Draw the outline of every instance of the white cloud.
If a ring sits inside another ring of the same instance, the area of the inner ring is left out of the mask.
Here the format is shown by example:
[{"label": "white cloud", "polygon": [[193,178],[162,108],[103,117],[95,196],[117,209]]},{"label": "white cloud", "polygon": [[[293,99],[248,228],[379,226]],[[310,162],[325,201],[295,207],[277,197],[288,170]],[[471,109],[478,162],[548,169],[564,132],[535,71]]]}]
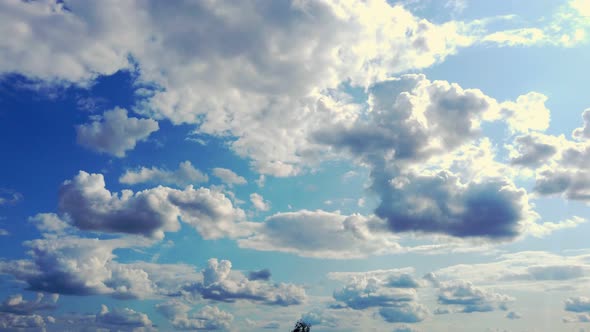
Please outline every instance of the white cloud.
[{"label": "white cloud", "polygon": [[158,304],[156,305],[156,309],[166,317],[172,324],[174,328],[181,330],[225,330],[229,329],[234,318],[230,313],[223,311],[216,307],[210,306],[206,306],[197,312],[190,313],[191,307],[177,300],[172,300],[167,302]]},{"label": "white cloud", "polygon": [[159,126],[157,122],[151,119],[142,119],[127,116],[127,110],[117,107],[113,109],[105,112],[100,120],[96,120],[87,124],[80,125],[76,127],[78,144],[101,153],[105,153],[113,155],[120,158],[125,156],[126,152],[135,148],[138,141],[143,141],[148,138],[150,134],[158,130]]},{"label": "white cloud", "polygon": [[43,293],[37,293],[36,299],[32,300],[27,300],[20,294],[10,296],[0,304],[0,312],[21,315],[29,315],[37,313],[38,311],[51,310],[57,308],[56,302],[60,296],[56,294],[50,295],[47,299]]},{"label": "white cloud", "polygon": [[247,184],[247,180],[244,177],[240,176],[231,170],[230,169],[222,168],[214,168],[213,170],[213,174],[220,179],[226,184],[231,185],[240,185]]},{"label": "white cloud", "polygon": [[184,186],[196,183],[207,182],[209,177],[193,166],[190,161],[185,161],[180,163],[177,170],[172,171],[155,167],[148,168],[146,167],[142,167],[136,170],[128,170],[119,178],[119,182],[132,185],[142,183],[169,184],[169,185]]},{"label": "white cloud", "polygon": [[251,194],[250,195],[250,200],[255,209],[261,211],[268,211],[270,208],[270,203],[269,201],[265,201],[263,197],[259,194],[257,193],[253,193]]},{"label": "white cloud", "polygon": [[301,211],[275,214],[265,219],[264,223],[257,223],[253,225],[253,235],[249,237],[238,239],[239,247],[267,251],[277,251],[293,253],[307,257],[324,257],[342,259],[356,257],[365,257],[369,255],[382,254],[398,251],[401,247],[396,241],[397,237],[383,229],[384,225],[379,219],[372,217],[367,217],[356,214],[347,216],[334,212],[301,210]]},{"label": "white cloud", "polygon": [[110,311],[107,306],[103,304],[100,311],[96,316],[96,322],[102,324],[126,327],[151,327],[152,323],[146,314],[127,308],[121,309],[115,309]]}]

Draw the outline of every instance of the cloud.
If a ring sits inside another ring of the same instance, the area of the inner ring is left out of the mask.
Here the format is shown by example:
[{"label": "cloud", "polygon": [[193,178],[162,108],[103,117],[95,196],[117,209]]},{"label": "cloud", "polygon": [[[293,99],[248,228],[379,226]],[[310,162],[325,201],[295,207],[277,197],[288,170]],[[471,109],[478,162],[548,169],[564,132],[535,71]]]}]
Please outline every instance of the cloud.
[{"label": "cloud", "polygon": [[214,168],[213,170],[213,174],[217,177],[223,181],[223,183],[230,185],[240,185],[247,184],[247,180],[243,177],[238,175],[231,170],[223,168]]},{"label": "cloud", "polygon": [[462,313],[485,312],[496,310],[498,309],[505,310],[507,303],[514,301],[514,298],[503,294],[490,292],[480,288],[476,287],[470,282],[462,280],[458,280],[442,283],[439,288],[438,303],[445,305],[459,305]]},{"label": "cloud", "polygon": [[146,314],[127,308],[121,309],[115,309],[110,311],[106,305],[102,305],[100,312],[96,316],[96,322],[102,324],[114,326],[131,327],[151,327],[152,323]]},{"label": "cloud", "polygon": [[7,313],[0,313],[0,328],[13,330],[42,328],[46,326],[46,322],[42,316],[36,314],[28,315],[18,315]]},{"label": "cloud", "polygon": [[7,236],[11,234],[6,230],[1,228],[0,228],[0,236]]},{"label": "cloud", "polygon": [[565,309],[566,311],[575,312],[590,312],[590,299],[582,296],[578,297],[574,297],[566,299],[565,304]]},{"label": "cloud", "polygon": [[562,321],[565,323],[589,323],[590,321],[590,314],[586,313],[582,313],[572,317],[571,316],[565,317],[563,317]]},{"label": "cloud", "polygon": [[37,313],[38,311],[53,310],[57,308],[57,304],[56,303],[60,295],[55,294],[51,295],[49,299],[45,299],[45,295],[42,293],[37,293],[36,299],[29,301],[25,300],[21,294],[12,295],[0,304],[0,312],[18,315],[29,315]]},{"label": "cloud", "polygon": [[209,259],[207,268],[203,270],[203,281],[187,286],[183,289],[190,294],[195,294],[205,299],[227,302],[234,302],[238,300],[246,300],[271,305],[287,306],[300,304],[305,302],[307,296],[303,288],[292,284],[280,283],[272,283],[265,280],[251,280],[240,272],[232,271],[231,269],[232,265],[230,261],[225,260]]},{"label": "cloud", "polygon": [[426,307],[420,304],[412,303],[408,304],[404,304],[400,306],[396,307],[387,307],[379,309],[379,315],[386,321],[390,323],[415,323],[423,321],[427,316],[428,318],[429,313]]},{"label": "cloud", "polygon": [[549,291],[566,287],[573,290],[583,290],[590,279],[590,267],[587,254],[573,255],[562,255],[540,251],[525,251],[499,255],[491,263],[463,264],[451,266],[434,271],[436,282],[451,281],[458,279],[468,280],[483,287],[490,287],[534,292],[541,288]]},{"label": "cloud", "polygon": [[0,206],[5,205],[13,205],[19,202],[23,199],[23,195],[20,193],[16,192],[12,190],[0,188]]},{"label": "cloud", "polygon": [[208,180],[208,176],[197,169],[192,165],[190,161],[185,161],[180,163],[177,170],[171,171],[154,167],[150,168],[142,167],[136,171],[132,170],[127,170],[119,179],[120,183],[132,185],[143,183],[168,184],[168,185],[185,186],[196,183],[207,182]]},{"label": "cloud", "polygon": [[29,222],[33,223],[39,231],[45,234],[62,234],[71,228],[70,224],[60,218],[57,214],[53,213],[40,213],[32,217],[29,217]]},{"label": "cloud", "polygon": [[256,209],[256,210],[263,211],[268,211],[270,208],[270,202],[264,200],[264,199],[260,194],[256,193],[252,193],[251,195],[250,193],[250,200],[252,204]]},{"label": "cloud", "polygon": [[[413,232],[449,235],[462,238],[475,237],[497,240],[514,239],[526,230],[525,225],[534,223],[538,216],[529,204],[527,192],[513,183],[505,166],[496,162],[488,140],[481,139],[478,144],[472,144],[480,135],[481,123],[506,119],[512,127],[521,122],[516,117],[545,102],[546,96],[532,93],[522,97],[515,103],[499,103],[476,89],[464,89],[456,84],[443,81],[430,81],[423,75],[405,75],[400,78],[377,83],[370,88],[367,114],[352,122],[326,126],[313,134],[316,141],[348,155],[371,167],[372,190],[377,194],[381,201],[375,211],[376,216],[388,221],[389,227],[393,232]],[[520,111],[511,113],[503,110],[512,108]],[[491,215],[487,210],[498,211]]]},{"label": "cloud", "polygon": [[[121,299],[132,299],[155,298],[163,296],[185,297],[192,300],[202,299],[225,302],[248,301],[269,305],[288,306],[304,303],[307,297],[304,288],[294,284],[272,282],[266,279],[251,280],[240,271],[231,271],[231,261],[210,259],[207,268],[201,271],[196,271],[193,266],[182,264],[161,264],[141,262],[123,263],[117,261],[113,251],[117,249],[136,248],[149,245],[148,241],[131,238],[125,238],[105,240],[82,238],[71,236],[61,236],[27,241],[26,246],[30,248],[31,260],[0,261],[0,274],[12,275],[16,280],[26,283],[31,290],[70,295],[107,295]],[[39,301],[36,305],[44,303]]]},{"label": "cloud", "polygon": [[262,269],[264,270],[254,271],[250,271],[248,274],[248,280],[254,281],[255,280],[270,280],[271,275],[272,275],[270,270],[268,269]]},{"label": "cloud", "polygon": [[169,320],[175,329],[180,330],[225,330],[229,329],[234,318],[230,313],[223,311],[216,307],[212,306],[205,306],[200,311],[191,313],[190,312],[192,308],[184,303],[177,300],[172,300],[167,302],[158,304],[156,305],[156,309]]},{"label": "cloud", "polygon": [[573,131],[572,136],[576,139],[581,140],[590,139],[590,109],[587,109],[583,112],[582,117],[584,122],[584,126],[580,128],[577,128]]},{"label": "cloud", "polygon": [[301,317],[302,321],[313,326],[320,326],[329,327],[333,328],[338,327],[338,318],[325,311],[313,311],[305,313]]},{"label": "cloud", "polygon": [[160,186],[134,193],[130,190],[124,190],[120,193],[113,193],[106,189],[103,174],[91,174],[81,171],[71,180],[65,181],[59,191],[59,209],[63,219],[69,221],[73,225],[83,230],[119,233],[136,234],[159,239],[164,238],[164,232],[176,232],[180,229],[179,219],[195,228],[203,238],[208,239],[244,234],[238,223],[246,218],[242,209],[234,208],[230,200],[221,193],[204,188],[195,189],[191,186],[181,190]]},{"label": "cloud", "polygon": [[105,112],[100,120],[96,120],[91,123],[80,125],[76,127],[77,137],[78,144],[101,153],[106,153],[121,158],[125,156],[126,152],[135,148],[137,142],[146,140],[150,134],[158,130],[159,128],[158,122],[151,119],[141,119],[127,116],[127,110],[117,107],[113,109]]},{"label": "cloud", "polygon": [[[567,199],[585,201],[590,200],[590,173],[586,167],[590,161],[590,141],[572,141],[567,139],[562,135],[556,136],[541,134],[535,134],[517,138],[512,145],[508,145],[513,163],[532,170],[535,177],[535,183],[534,190],[537,194],[546,196],[553,195],[560,195]],[[574,131],[575,138],[580,138],[580,131]]]},{"label": "cloud", "polygon": [[[307,257],[349,258],[354,257],[365,257],[369,255],[395,252],[401,248],[394,235],[382,230],[384,225],[382,221],[377,218],[364,216],[356,214],[350,215],[343,215],[337,212],[315,211],[302,210],[294,212],[278,213],[266,218],[264,222],[253,225],[253,232],[252,236],[237,240],[240,247],[266,251],[277,251],[293,253]],[[310,230],[305,233],[301,230]]]},{"label": "cloud", "polygon": [[[430,314],[427,308],[418,302],[416,287],[420,287],[420,283],[415,280],[412,274],[414,269],[380,270],[356,273],[342,272],[335,272],[328,275],[329,279],[346,280],[346,286],[333,292],[333,298],[337,301],[343,303],[343,307],[359,310],[364,310],[372,308],[377,308],[380,316],[389,323],[414,323],[422,321]],[[337,308],[342,305],[338,304],[331,307]]]}]

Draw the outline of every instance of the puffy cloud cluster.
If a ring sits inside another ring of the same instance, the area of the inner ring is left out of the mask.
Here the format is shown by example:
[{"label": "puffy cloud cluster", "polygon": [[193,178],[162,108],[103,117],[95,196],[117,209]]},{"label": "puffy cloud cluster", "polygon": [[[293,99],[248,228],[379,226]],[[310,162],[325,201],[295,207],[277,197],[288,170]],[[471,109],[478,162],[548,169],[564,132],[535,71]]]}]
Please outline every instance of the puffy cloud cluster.
[{"label": "puffy cloud cluster", "polygon": [[177,170],[172,171],[155,167],[148,168],[146,167],[142,167],[136,170],[127,170],[119,179],[120,183],[132,185],[143,183],[168,184],[168,185],[185,186],[196,183],[207,182],[209,177],[193,166],[190,161],[185,161],[180,163]]},{"label": "puffy cloud cluster", "polygon": [[38,315],[40,311],[54,310],[57,306],[58,295],[56,294],[47,297],[42,293],[38,293],[34,300],[27,300],[20,294],[10,296],[0,304],[0,329],[6,330],[35,329],[43,329],[49,323],[54,323],[55,319],[51,316],[44,316]]},{"label": "puffy cloud cluster", "polygon": [[127,116],[127,110],[118,107],[105,112],[100,120],[96,120],[90,123],[77,126],[77,142],[81,145],[101,153],[107,153],[119,157],[124,157],[127,151],[134,149],[138,141],[142,141],[148,138],[150,134],[158,130],[159,128],[158,122],[151,119],[141,119]]},{"label": "puffy cloud cluster", "polygon": [[62,236],[35,240],[26,243],[30,250],[31,260],[0,261],[0,274],[12,275],[16,279],[26,283],[31,290],[74,295],[90,295],[101,294],[123,299],[152,298],[162,296],[183,296],[193,299],[206,299],[225,302],[241,300],[272,305],[287,306],[304,302],[306,298],[305,290],[301,287],[293,284],[271,282],[267,279],[250,280],[241,272],[231,270],[231,261],[211,259],[207,268],[202,271],[195,271],[193,266],[181,264],[161,264],[141,262],[129,263],[119,263],[113,253],[115,249],[132,248],[147,244],[145,240],[116,239],[110,240],[89,239],[70,236]]},{"label": "puffy cloud cluster", "polygon": [[533,133],[517,137],[512,145],[508,145],[511,155],[512,163],[534,171],[535,177],[534,191],[541,195],[561,195],[567,199],[585,201],[590,201],[590,173],[587,166],[590,162],[590,141],[585,135],[587,124],[587,119],[590,115],[590,111],[584,111],[585,127],[574,130],[572,136],[579,141],[568,140],[564,135],[556,136],[539,133]]},{"label": "puffy cloud cluster", "polygon": [[[197,123],[201,133],[237,138],[230,146],[239,154],[253,158],[253,165],[263,173],[282,175],[294,174],[308,158],[303,155],[314,150],[307,145],[305,136],[322,111],[317,107],[320,97],[319,92],[338,87],[341,82],[349,81],[355,85],[365,86],[392,73],[427,67],[442,60],[462,46],[471,44],[473,38],[467,35],[467,28],[461,21],[435,24],[414,16],[401,6],[393,6],[384,1],[361,2],[353,1],[288,1],[270,4],[254,2],[193,3],[166,9],[157,1],[123,4],[116,3],[99,4],[70,0],[64,3],[56,1],[33,3],[13,1],[3,4],[0,31],[15,37],[13,41],[0,44],[0,73],[20,73],[35,79],[86,84],[99,75],[108,75],[118,70],[136,67],[140,81],[156,87],[137,110],[158,119],[168,119],[175,123]],[[72,41],[75,47],[63,41]]]},{"label": "puffy cloud cluster", "polygon": [[151,327],[152,323],[146,314],[127,308],[121,309],[115,309],[110,311],[106,305],[102,305],[100,312],[96,316],[96,322],[100,324],[111,325],[126,327]]},{"label": "puffy cloud cluster", "polygon": [[204,188],[195,189],[190,185],[183,190],[179,190],[160,186],[134,193],[130,190],[124,190],[120,193],[113,193],[106,189],[103,174],[91,174],[81,171],[71,180],[65,181],[59,191],[59,209],[63,219],[82,230],[143,235],[149,237],[162,239],[165,232],[174,232],[180,228],[179,220],[192,226],[206,239],[210,239],[247,234],[247,223],[239,223],[245,219],[245,213],[240,209],[233,206],[231,202],[224,194]]},{"label": "puffy cloud cluster", "polygon": [[203,281],[184,287],[185,291],[191,294],[196,294],[205,299],[227,302],[233,302],[239,300],[247,300],[272,305],[289,306],[303,303],[306,299],[306,294],[304,288],[291,284],[270,282],[266,279],[260,278],[251,279],[240,272],[231,270],[231,262],[226,260],[209,259],[207,268],[203,269]]},{"label": "puffy cloud cluster", "polygon": [[178,300],[172,300],[167,302],[158,304],[156,305],[156,309],[169,320],[175,329],[182,330],[225,330],[229,329],[234,317],[230,313],[223,311],[216,307],[210,306],[203,307],[200,311],[191,313],[192,308],[188,305]]},{"label": "puffy cloud cluster", "polygon": [[335,300],[342,303],[332,306],[336,308],[340,306],[357,310],[364,310],[372,308],[377,308],[380,316],[386,321],[390,323],[415,323],[423,320],[430,315],[428,309],[423,305],[417,302],[417,296],[416,287],[420,287],[420,282],[415,279],[411,274],[412,270],[404,269],[406,270],[385,270],[371,271],[364,273],[331,273],[329,277],[335,279],[348,279],[347,284],[341,289],[337,290],[332,294]]},{"label": "puffy cloud cluster", "polygon": [[460,307],[460,311],[465,313],[480,312],[486,312],[499,309],[503,310],[507,310],[507,304],[515,299],[507,295],[488,291],[482,288],[476,287],[470,282],[462,280],[457,280],[441,283],[439,287],[438,303],[445,305],[454,305]]},{"label": "puffy cloud cluster", "polygon": [[59,297],[59,294],[53,294],[49,299],[45,299],[45,295],[42,293],[38,293],[36,299],[31,301],[25,300],[21,294],[12,295],[0,304],[0,312],[13,314],[20,315],[27,315],[35,313],[38,311],[47,310],[54,310],[57,306],[56,304]]},{"label": "puffy cloud cluster", "polygon": [[50,323],[54,320],[49,316],[45,319],[41,316],[36,314],[28,315],[18,315],[7,313],[0,313],[0,328],[8,330],[36,329],[43,329],[46,325],[46,323]]}]

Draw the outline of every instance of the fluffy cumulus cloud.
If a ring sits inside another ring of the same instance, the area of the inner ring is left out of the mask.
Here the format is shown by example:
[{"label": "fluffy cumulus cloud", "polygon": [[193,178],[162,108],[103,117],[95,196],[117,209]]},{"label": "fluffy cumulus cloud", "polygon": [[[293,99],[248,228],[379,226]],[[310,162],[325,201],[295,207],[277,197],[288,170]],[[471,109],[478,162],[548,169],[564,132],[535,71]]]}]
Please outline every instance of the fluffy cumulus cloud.
[{"label": "fluffy cumulus cloud", "polygon": [[507,295],[488,291],[482,288],[476,287],[470,282],[462,280],[457,280],[441,283],[439,287],[438,303],[445,305],[454,305],[460,307],[460,312],[466,313],[479,312],[486,312],[499,309],[506,310],[508,303],[515,299]]},{"label": "fluffy cumulus cloud", "polygon": [[[495,161],[495,155],[486,140],[479,140],[482,122],[505,119],[515,131],[526,130],[525,123],[535,129],[544,129],[546,123],[533,126],[522,119],[521,114],[541,109],[542,114],[549,113],[544,107],[545,97],[534,93],[522,96],[515,102],[499,102],[475,89],[466,89],[445,81],[430,81],[422,75],[406,75],[402,77],[373,85],[370,92],[367,114],[353,122],[330,125],[314,133],[315,140],[361,160],[371,168],[372,188],[381,201],[374,213],[387,221],[391,230],[398,232],[438,233],[460,237],[478,237],[492,239],[511,239],[525,232],[527,225],[534,224],[537,216],[529,204],[527,192],[516,186],[505,171],[506,167]],[[477,153],[469,152],[472,146]],[[484,158],[476,154],[487,154]]]},{"label": "fluffy cumulus cloud", "polygon": [[[204,299],[223,302],[250,301],[269,305],[288,306],[302,303],[307,299],[304,288],[293,284],[272,282],[267,278],[250,279],[241,272],[231,270],[231,261],[211,259],[204,270],[197,272],[193,266],[181,264],[161,264],[141,262],[129,263],[120,263],[112,252],[116,249],[135,248],[146,244],[145,240],[118,239],[102,240],[64,236],[34,240],[26,243],[30,250],[31,260],[0,261],[0,274],[12,275],[15,279],[26,283],[30,290],[73,295],[107,295],[121,299],[154,298],[164,296],[182,296],[192,300]],[[11,313],[24,310],[29,307],[37,309],[48,308],[52,304],[44,301],[26,302],[19,298],[11,298],[1,306]]]},{"label": "fluffy cumulus cloud", "polygon": [[184,161],[179,164],[177,169],[172,171],[155,167],[148,168],[146,167],[142,167],[136,170],[127,170],[119,179],[120,183],[132,185],[143,183],[168,184],[168,185],[185,186],[192,184],[204,182],[208,182],[208,176],[194,167],[190,161]]},{"label": "fluffy cumulus cloud", "polygon": [[180,330],[227,330],[229,329],[234,318],[233,315],[218,308],[213,306],[206,306],[196,312],[191,312],[193,308],[185,303],[177,300],[172,300],[167,302],[158,304],[156,305],[156,309],[169,320],[175,329]]},{"label": "fluffy cumulus cloud", "polygon": [[415,279],[411,269],[403,269],[401,270],[381,270],[358,273],[332,273],[328,276],[333,279],[346,280],[346,285],[333,293],[333,298],[339,302],[331,307],[336,308],[350,308],[356,310],[378,309],[378,314],[388,323],[416,323],[423,320],[431,314],[425,306],[417,302],[418,298],[416,288],[420,287],[420,282]]},{"label": "fluffy cumulus cloud", "polygon": [[127,308],[110,310],[106,305],[102,305],[100,312],[96,315],[96,319],[97,323],[98,323],[110,326],[133,327],[151,327],[152,323],[146,314]]},{"label": "fluffy cumulus cloud", "polygon": [[396,237],[385,230],[383,221],[377,218],[364,216],[356,214],[352,215],[345,215],[335,212],[301,210],[296,212],[278,213],[267,218],[261,223],[257,223],[252,226],[253,235],[248,237],[239,239],[238,243],[241,247],[267,251],[279,251],[293,253],[308,257],[322,257],[339,258],[362,257],[372,254],[381,254],[400,250],[400,245],[395,241]]},{"label": "fluffy cumulus cloud", "polygon": [[[283,2],[267,4],[250,1],[239,3],[194,3],[167,9],[156,1],[124,4],[114,3],[108,5],[72,0],[64,3],[51,1],[31,4],[14,0],[2,5],[2,32],[16,38],[0,45],[3,60],[0,73],[18,72],[35,79],[85,84],[99,75],[107,75],[131,67],[130,60],[138,68],[139,80],[157,87],[137,109],[157,119],[170,119],[173,123],[197,123],[200,132],[220,136],[232,135],[235,139],[231,146],[238,154],[251,157],[254,166],[264,173],[279,175],[295,174],[313,149],[306,145],[305,136],[316,115],[323,112],[318,92],[337,87],[342,82],[349,81],[356,85],[365,86],[392,73],[428,67],[473,42],[465,24],[458,22],[435,24],[415,16],[401,6],[390,5],[385,1],[362,2],[336,1]],[[64,41],[74,41],[75,48]]]},{"label": "fluffy cumulus cloud", "polygon": [[245,215],[242,210],[233,206],[231,202],[224,194],[204,188],[194,189],[191,185],[183,190],[179,190],[160,186],[134,193],[130,190],[124,190],[120,193],[113,193],[106,189],[103,174],[91,174],[81,171],[71,180],[65,181],[59,191],[59,210],[64,219],[80,229],[93,231],[136,234],[156,238],[162,238],[165,232],[176,231],[180,228],[179,219],[195,228],[206,239],[242,234],[245,230],[239,222],[244,220]]},{"label": "fluffy cumulus cloud", "polygon": [[116,108],[105,112],[100,120],[96,120],[90,123],[80,125],[76,127],[78,144],[101,153],[105,153],[113,155],[117,157],[124,157],[127,151],[131,150],[136,147],[137,142],[146,140],[150,134],[158,130],[159,126],[157,122],[151,119],[144,119],[128,117],[127,110],[120,108]]},{"label": "fluffy cumulus cloud", "polygon": [[[516,138],[513,144],[508,146],[513,163],[531,171],[535,178],[534,191],[541,195],[560,195],[567,199],[585,201],[590,201],[590,173],[587,166],[590,162],[590,141],[585,138],[586,125],[582,128],[576,129],[571,135],[577,140],[569,140],[564,135],[556,136],[540,133],[524,135]],[[585,111],[583,117],[587,118],[590,112]]]},{"label": "fluffy cumulus cloud", "polygon": [[36,314],[28,315],[18,315],[12,314],[0,313],[0,328],[4,329],[8,331],[15,330],[17,331],[25,329],[32,329],[41,330],[45,327],[47,322],[50,322],[50,319],[45,319],[41,316]]},{"label": "fluffy cumulus cloud", "polygon": [[47,297],[42,293],[38,293],[36,299],[32,300],[25,300],[21,294],[13,295],[9,297],[0,304],[0,312],[4,313],[8,313],[18,315],[28,315],[36,313],[37,311],[50,310],[54,310],[57,306],[57,302],[59,295],[55,294]]},{"label": "fluffy cumulus cloud", "polygon": [[209,259],[207,268],[203,269],[203,280],[199,282],[184,287],[184,290],[190,294],[195,294],[205,299],[227,302],[234,302],[240,300],[247,300],[270,305],[288,306],[304,303],[307,297],[304,288],[291,284],[270,282],[266,279],[251,279],[240,272],[231,270],[232,265],[230,261],[226,260]]}]

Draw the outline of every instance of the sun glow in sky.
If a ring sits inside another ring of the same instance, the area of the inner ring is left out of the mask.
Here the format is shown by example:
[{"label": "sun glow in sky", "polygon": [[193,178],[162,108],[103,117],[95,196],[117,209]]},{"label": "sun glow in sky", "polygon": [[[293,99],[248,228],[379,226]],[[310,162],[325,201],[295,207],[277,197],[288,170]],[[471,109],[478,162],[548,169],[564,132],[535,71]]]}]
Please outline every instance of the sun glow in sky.
[{"label": "sun glow in sky", "polygon": [[5,331],[291,331],[297,319],[311,323],[313,331],[490,331],[590,331],[590,208],[590,95],[587,88],[590,71],[590,2],[586,0],[489,1],[485,0],[380,0],[166,1],[0,0],[0,301],[0,330]]}]

